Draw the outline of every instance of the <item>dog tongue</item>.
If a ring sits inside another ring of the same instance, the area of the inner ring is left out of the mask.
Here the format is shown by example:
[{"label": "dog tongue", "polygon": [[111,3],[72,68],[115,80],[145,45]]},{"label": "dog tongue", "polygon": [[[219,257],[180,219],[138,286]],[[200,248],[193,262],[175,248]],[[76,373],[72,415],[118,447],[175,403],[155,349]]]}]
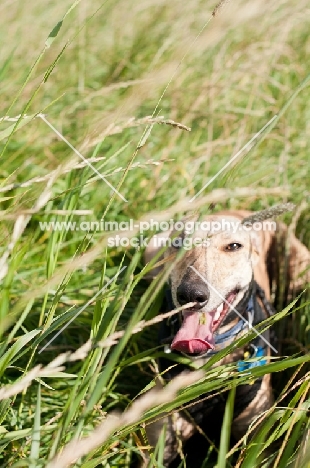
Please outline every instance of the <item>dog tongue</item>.
[{"label": "dog tongue", "polygon": [[184,315],[182,326],[176,335],[171,345],[171,348],[186,353],[195,353],[199,354],[215,347],[214,339],[212,331],[213,315],[212,313],[186,312]]}]

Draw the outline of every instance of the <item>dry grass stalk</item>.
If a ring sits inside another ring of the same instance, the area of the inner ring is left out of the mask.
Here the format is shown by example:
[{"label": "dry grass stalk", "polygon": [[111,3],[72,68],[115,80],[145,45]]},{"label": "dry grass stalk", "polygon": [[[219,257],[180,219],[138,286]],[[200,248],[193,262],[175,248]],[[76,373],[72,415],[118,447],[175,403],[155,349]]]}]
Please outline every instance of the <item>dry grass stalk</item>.
[{"label": "dry grass stalk", "polygon": [[5,121],[12,122],[16,122],[22,119],[28,118],[31,117],[26,114],[22,115],[21,114],[14,117],[6,116],[0,117],[0,123]]},{"label": "dry grass stalk", "polygon": [[[44,212],[45,215],[57,215],[61,216],[74,215],[78,216],[91,215],[93,214],[93,210],[49,210]],[[18,212],[14,213],[7,214],[6,211],[0,211],[1,220],[14,220],[20,216],[37,214],[39,212],[35,209],[26,209],[24,210],[19,210]]]},{"label": "dry grass stalk", "polygon": [[[112,334],[104,340],[98,343],[94,346],[90,339],[74,352],[63,353],[58,356],[49,364],[45,367],[38,365],[16,383],[13,385],[8,385],[0,389],[0,400],[1,400],[11,397],[27,389],[33,380],[42,377],[52,376],[55,372],[59,372],[64,370],[63,364],[67,362],[73,362],[85,359],[90,351],[95,347],[104,348],[117,344],[118,340],[126,333],[123,330]],[[165,319],[170,317],[178,313],[182,310],[192,307],[194,303],[190,303],[186,305],[163,314],[161,314],[148,321],[142,320],[132,329],[132,334],[138,333],[147,327],[158,323]]]},{"label": "dry grass stalk", "polygon": [[243,219],[242,224],[252,224],[256,222],[262,222],[265,220],[276,217],[286,212],[292,211],[294,210],[296,206],[292,203],[287,203],[283,204],[280,204],[255,213],[255,214]]},{"label": "dry grass stalk", "polygon": [[[112,334],[107,338],[94,346],[90,339],[74,352],[70,354],[70,352],[61,354],[54,359],[48,366],[42,367],[41,365],[37,366],[33,369],[19,381],[15,384],[10,386],[6,386],[0,389],[0,400],[8,398],[21,392],[27,388],[34,379],[49,376],[56,372],[64,370],[63,364],[67,362],[72,362],[85,359],[90,351],[95,347],[104,348],[117,344],[118,340],[126,333],[123,330]],[[165,319],[170,317],[178,313],[182,310],[192,307],[194,303],[190,303],[186,305],[163,314],[161,314],[148,321],[142,320],[132,329],[132,334],[138,333],[147,327],[158,323]]]},{"label": "dry grass stalk", "polygon": [[[196,303],[192,302],[168,312],[158,315],[152,319],[148,321],[143,320],[138,323],[133,329],[132,334],[138,333],[147,327],[158,323],[188,308],[192,307]],[[110,346],[116,344],[119,339],[125,334],[125,331],[120,331],[114,333],[104,340],[100,342],[96,345],[101,348],[109,347]]]},{"label": "dry grass stalk", "polygon": [[222,11],[223,7],[231,0],[221,0],[216,6],[213,11],[212,14],[213,17],[217,16],[219,13],[221,9]]},{"label": "dry grass stalk", "polygon": [[[34,184],[48,181],[59,168],[43,176],[38,176],[21,183],[12,183],[3,187],[0,187],[0,193],[6,192],[14,189],[31,187]],[[60,176],[68,173],[72,171],[77,169],[81,169],[89,165],[84,162],[76,163],[76,159],[72,158],[64,167],[63,165],[61,170],[58,175]],[[158,166],[164,163],[173,161],[173,159],[162,159],[159,161],[155,161],[150,159],[142,163],[138,161],[136,163],[132,164],[129,170],[132,170],[138,168],[144,168],[150,165]],[[106,159],[106,157],[96,157],[92,158],[88,158],[88,162],[92,164],[98,162],[102,161]],[[108,173],[104,176],[107,177],[126,170],[122,167],[119,167]],[[99,179],[99,176],[91,178],[89,182],[93,182],[94,180]]]},{"label": "dry grass stalk", "polygon": [[273,462],[275,468],[279,466],[283,452],[288,443],[288,438],[289,440],[292,431],[295,426],[295,422],[298,417],[298,412],[302,410],[303,404],[306,398],[308,397],[310,388],[310,381],[305,391],[301,397],[298,403],[298,405],[295,409],[290,425],[285,435],[284,439],[278,452],[276,460]]},{"label": "dry grass stalk", "polygon": [[58,365],[59,360],[57,357],[57,361],[53,361],[47,366],[43,368],[39,365],[30,370],[27,374],[14,384],[5,386],[0,389],[0,400],[4,400],[18,394],[22,392],[29,387],[33,380],[39,378],[52,376],[59,372],[64,370],[63,366]]},{"label": "dry grass stalk", "polygon": [[178,128],[182,130],[190,131],[192,129],[183,124],[170,119],[166,119],[162,116],[155,117],[147,116],[140,119],[135,119],[135,117],[130,118],[122,124],[116,124],[112,123],[98,136],[94,140],[90,140],[86,142],[87,145],[93,146],[101,142],[104,137],[110,136],[121,133],[126,129],[132,128],[140,126],[145,125],[159,124],[172,126]]},{"label": "dry grass stalk", "polygon": [[310,460],[310,429],[307,429],[305,432],[301,445],[301,446],[297,454],[296,462],[294,468],[298,468],[304,466],[304,467],[309,466]]},{"label": "dry grass stalk", "polygon": [[93,431],[89,436],[79,440],[73,440],[66,445],[60,454],[56,455],[52,461],[47,466],[47,468],[64,468],[68,467],[74,463],[80,458],[104,444],[110,435],[117,430],[132,424],[137,423],[147,410],[171,402],[176,397],[179,390],[195,383],[202,379],[204,375],[204,371],[195,371],[190,373],[180,375],[171,381],[164,389],[158,390],[153,390],[147,393],[135,401],[130,408],[121,415],[110,415],[100,424]]},{"label": "dry grass stalk", "polygon": [[[234,190],[220,189],[215,190],[207,196],[199,198],[190,204],[188,199],[184,199],[172,206],[169,210],[149,213],[148,219],[160,220],[163,221],[168,220],[176,214],[188,211],[190,206],[191,211],[213,203],[224,201],[230,198],[256,198],[270,194],[277,196],[281,196],[287,192],[280,188],[272,188],[268,189],[262,188],[239,188]],[[95,246],[79,257],[69,260],[62,266],[58,270],[51,278],[42,285],[25,293],[16,305],[12,312],[10,320],[13,320],[15,316],[27,302],[34,297],[38,297],[47,292],[56,285],[61,282],[64,276],[81,268],[86,267],[102,254],[102,248],[107,245],[107,236],[103,236],[102,240],[98,240]],[[118,236],[131,238],[139,232],[138,226],[136,229],[125,231],[120,231]],[[1,324],[2,328],[9,325],[9,320],[7,317],[6,321]],[[140,222],[145,221],[145,216],[138,221]]]},{"label": "dry grass stalk", "polygon": [[[56,172],[58,173],[58,176],[68,173],[76,169],[81,169],[87,166],[86,162],[81,162],[76,165],[76,158],[72,158],[69,162],[62,166],[59,166],[54,170],[47,174],[43,176],[38,176],[21,183],[12,183],[6,186],[0,188],[0,193],[8,191],[19,188],[24,188],[29,187],[36,183],[45,182],[53,178]],[[89,158],[87,162],[93,163],[101,161],[107,159],[104,157],[98,157],[96,158]]]},{"label": "dry grass stalk", "polygon": [[[22,235],[28,224],[31,218],[32,214],[22,214],[17,217],[15,222],[12,235],[11,240],[2,256],[0,260],[0,281],[5,277],[8,271],[8,260],[16,244]],[[51,189],[54,182],[58,176],[58,171],[55,171],[54,176],[50,178],[46,186],[34,205],[33,210],[35,212],[39,212],[49,201],[53,194]]]}]

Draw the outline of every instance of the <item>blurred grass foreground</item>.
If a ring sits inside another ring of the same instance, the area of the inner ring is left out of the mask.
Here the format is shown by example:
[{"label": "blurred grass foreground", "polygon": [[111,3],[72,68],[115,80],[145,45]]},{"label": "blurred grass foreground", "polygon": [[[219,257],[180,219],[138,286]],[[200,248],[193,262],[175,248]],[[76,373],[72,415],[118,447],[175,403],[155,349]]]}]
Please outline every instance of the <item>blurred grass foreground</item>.
[{"label": "blurred grass foreground", "polygon": [[[0,7],[1,62],[0,141],[1,156],[0,175],[1,232],[0,259],[1,298],[0,389],[0,462],[2,467],[92,468],[133,467],[148,449],[144,423],[182,406],[208,390],[227,391],[267,372],[272,372],[276,404],[263,418],[262,428],[253,439],[246,438],[232,448],[225,444],[230,428],[225,420],[220,445],[209,447],[203,467],[310,467],[309,429],[309,365],[310,309],[306,293],[288,306],[279,283],[273,293],[278,312],[272,321],[277,330],[279,354],[270,365],[257,367],[251,376],[221,368],[193,372],[185,379],[176,381],[159,394],[146,393],[154,384],[156,360],[162,351],[158,346],[156,325],[143,326],[142,320],[152,320],[160,311],[164,276],[149,285],[146,281],[141,256],[144,249],[108,244],[109,231],[81,229],[42,230],[42,222],[119,222],[152,218],[167,220],[195,208],[205,214],[210,206],[259,210],[287,200],[297,204],[296,211],[281,218],[293,228],[300,240],[309,247],[310,123],[310,5],[308,0],[267,2],[263,0],[221,2],[194,0],[187,2],[176,0],[37,1],[2,0]],[[205,188],[190,207],[188,203],[238,151],[241,155]],[[162,467],[163,436],[159,441],[150,466]],[[272,119],[256,146],[240,150]]]}]

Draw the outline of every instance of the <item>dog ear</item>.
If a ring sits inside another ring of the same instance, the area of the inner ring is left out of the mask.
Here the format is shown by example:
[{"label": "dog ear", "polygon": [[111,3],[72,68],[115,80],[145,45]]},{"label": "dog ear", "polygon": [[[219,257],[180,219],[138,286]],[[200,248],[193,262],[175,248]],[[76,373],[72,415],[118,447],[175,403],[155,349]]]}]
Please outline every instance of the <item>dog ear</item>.
[{"label": "dog ear", "polygon": [[251,229],[249,235],[250,233],[251,249],[251,255],[252,265],[255,266],[259,261],[261,257],[262,253],[262,245],[261,240],[259,234],[252,229]]},{"label": "dog ear", "polygon": [[298,240],[290,228],[289,228],[283,223],[277,222],[277,231],[272,233],[270,237],[271,239],[267,258],[270,271],[273,278],[277,280],[279,279],[279,272],[281,272],[282,278],[282,282],[286,283],[288,290],[288,299],[290,300],[306,287],[310,284],[310,252],[308,248]]},{"label": "dog ear", "polygon": [[[166,246],[168,246],[168,240],[172,231],[168,230],[158,234],[156,234],[149,240],[148,244],[144,253],[144,263],[146,264],[150,262],[154,257],[158,255],[161,250]],[[145,279],[150,280],[154,279],[160,272],[163,268],[163,265],[159,265],[161,266],[156,267],[149,271],[145,277]],[[164,253],[157,258],[158,262],[164,259]]]}]

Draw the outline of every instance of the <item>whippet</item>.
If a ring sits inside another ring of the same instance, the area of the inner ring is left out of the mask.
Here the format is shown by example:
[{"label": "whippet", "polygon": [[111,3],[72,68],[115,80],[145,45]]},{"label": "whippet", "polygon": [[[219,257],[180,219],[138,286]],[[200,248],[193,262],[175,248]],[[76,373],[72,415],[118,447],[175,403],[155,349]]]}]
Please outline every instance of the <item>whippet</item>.
[{"label": "whippet", "polygon": [[[176,263],[169,276],[169,287],[165,306],[170,310],[192,302],[194,305],[173,318],[165,321],[161,328],[161,342],[166,344],[168,351],[183,353],[204,365],[213,354],[227,346],[270,315],[273,311],[270,301],[270,286],[276,271],[276,251],[286,243],[287,229],[282,223],[272,224],[266,220],[259,226],[242,224],[242,220],[250,216],[252,212],[242,211],[228,211],[205,217],[194,231],[185,227],[190,224],[184,220],[185,229],[169,231],[153,236],[145,252],[145,261],[149,262],[161,250],[165,240],[169,239],[170,243],[163,256],[169,261],[178,254],[179,248],[188,245],[182,255]],[[147,433],[150,445],[155,445],[163,425],[167,424],[167,431],[164,461],[166,467],[176,457],[178,443],[186,441],[195,431],[194,421],[199,424],[204,418],[208,418],[219,402],[212,397],[206,402],[193,404],[189,410],[190,420],[181,410],[172,417],[166,417],[147,426]],[[273,401],[270,374],[266,374],[252,385],[243,385],[237,388],[232,433],[237,438],[242,437],[257,416],[271,407]],[[289,242],[287,277],[281,279],[286,282],[289,295],[310,280],[309,270],[302,274],[310,264],[310,252],[294,235],[290,235]],[[268,362],[270,357],[270,334],[268,330],[254,339],[246,349],[236,349],[217,364],[237,361],[242,371],[248,365],[245,357],[262,356],[261,364]],[[151,271],[151,276],[155,277],[165,265],[161,265]],[[167,369],[172,363],[162,361],[161,371]],[[174,372],[181,372],[173,370],[165,373],[165,377],[172,378]]]}]

